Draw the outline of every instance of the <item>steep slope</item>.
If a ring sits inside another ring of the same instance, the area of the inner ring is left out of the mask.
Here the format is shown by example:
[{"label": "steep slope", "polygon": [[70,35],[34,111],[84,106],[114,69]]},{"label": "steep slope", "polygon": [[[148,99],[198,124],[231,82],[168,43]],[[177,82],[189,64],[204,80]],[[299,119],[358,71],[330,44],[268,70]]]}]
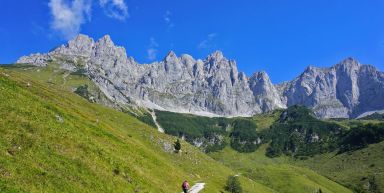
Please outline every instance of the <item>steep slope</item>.
[{"label": "steep slope", "polygon": [[300,167],[290,163],[290,159],[286,157],[276,158],[269,158],[265,156],[266,145],[264,145],[256,151],[251,153],[240,153],[228,148],[221,151],[209,153],[210,156],[245,176],[255,181],[265,185],[281,193],[300,193],[317,192],[321,189],[322,192],[347,193],[352,191],[333,181],[305,167]]},{"label": "steep slope", "polygon": [[375,67],[368,65],[362,65],[353,58],[349,58],[330,68],[318,68],[310,66],[298,77],[292,81],[278,85],[280,91],[284,102],[289,106],[300,104],[312,108],[318,117],[331,117],[335,118],[340,117],[356,117],[362,113],[367,112],[384,109],[384,73],[378,71]]},{"label": "steep slope", "polygon": [[264,140],[271,142],[267,150],[267,155],[271,157],[279,156],[283,154],[290,155],[297,157],[303,156],[304,157],[322,153],[330,151],[334,151],[340,147],[341,138],[345,136],[347,129],[338,124],[322,120],[316,119],[311,111],[303,106],[295,105],[283,111],[280,116],[279,119],[274,122],[269,129],[264,132]]},{"label": "steep slope", "polygon": [[136,105],[161,110],[208,115],[237,116],[248,116],[298,104],[306,106],[314,110],[317,116],[323,118],[345,118],[356,117],[363,113],[384,110],[384,73],[369,65],[362,65],[351,57],[329,68],[318,68],[310,66],[298,77],[291,81],[273,85],[265,72],[257,72],[248,78],[243,72],[239,72],[235,61],[225,58],[220,51],[216,51],[203,60],[194,58],[186,54],[177,57],[172,51],[161,61],[150,64],[139,64],[132,58],[127,56],[125,49],[114,44],[111,38],[107,35],[96,41],[84,35],[79,35],[74,39],[46,54],[34,54],[20,58],[16,63],[25,63],[40,66],[45,66],[53,62],[59,63],[62,68],[72,71],[84,71],[90,78],[110,100],[123,104]]},{"label": "steep slope", "polygon": [[[175,192],[179,192],[181,180],[188,179],[192,182],[206,182],[204,192],[218,192],[223,189],[227,176],[233,175],[234,171],[220,164],[186,143],[182,142],[182,154],[173,153],[172,144],[176,139],[160,133],[154,128],[150,127],[127,114],[92,103],[68,91],[60,85],[53,84],[39,81],[28,75],[29,72],[18,72],[14,70],[0,68],[0,192],[7,192]],[[242,177],[241,181],[247,192],[271,192],[269,188]]]},{"label": "steep slope", "polygon": [[[267,114],[262,114],[249,118],[216,118],[212,118],[190,115],[157,111],[159,122],[167,133],[178,136],[182,135],[191,143],[204,149],[210,156],[246,176],[279,192],[316,192],[316,188],[321,188],[323,192],[327,189],[338,193],[344,190],[336,190],[326,179],[310,170],[314,170],[334,181],[342,184],[358,192],[383,192],[384,182],[382,178],[383,162],[384,158],[382,152],[384,133],[384,122],[377,120],[350,120],[346,119],[336,120],[322,120],[316,119],[311,111],[301,106],[292,106],[285,110],[280,110]],[[237,123],[242,126],[238,135],[235,135]],[[234,143],[237,136],[241,136],[239,143]],[[239,153],[244,151],[244,147],[248,147],[247,153]],[[208,144],[208,148],[203,145]]]},{"label": "steep slope", "polygon": [[373,193],[384,192],[384,157],[383,153],[384,147],[384,141],[376,144],[372,144],[365,148],[359,150],[340,154],[332,153],[317,155],[307,160],[291,162],[301,167],[305,166],[310,168],[329,178],[349,187],[357,192],[368,192]]}]

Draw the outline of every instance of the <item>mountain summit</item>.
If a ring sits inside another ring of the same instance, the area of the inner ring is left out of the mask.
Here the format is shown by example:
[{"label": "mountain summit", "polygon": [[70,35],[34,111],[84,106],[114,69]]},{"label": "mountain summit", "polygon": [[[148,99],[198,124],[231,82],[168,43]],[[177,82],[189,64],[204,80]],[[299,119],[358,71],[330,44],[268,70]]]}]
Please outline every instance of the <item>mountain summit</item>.
[{"label": "mountain summit", "polygon": [[203,60],[194,58],[186,54],[179,57],[172,51],[161,61],[150,64],[139,64],[132,58],[127,56],[125,49],[114,44],[108,34],[96,42],[91,38],[85,35],[79,35],[74,39],[46,54],[34,54],[22,57],[15,63],[26,63],[39,66],[45,66],[52,62],[60,64],[61,68],[73,71],[81,70],[86,72],[89,78],[113,101],[120,104],[145,106],[145,107],[178,112],[208,115],[233,116],[247,116],[299,104],[304,105],[312,109],[318,117],[327,118],[345,118],[356,117],[363,113],[384,110],[384,73],[369,65],[363,65],[353,58],[348,58],[329,68],[319,68],[310,66],[299,76],[291,81],[275,85],[270,80],[268,75],[264,72],[257,72],[248,78],[243,72],[239,72],[235,61],[226,59],[221,51],[216,51]]}]

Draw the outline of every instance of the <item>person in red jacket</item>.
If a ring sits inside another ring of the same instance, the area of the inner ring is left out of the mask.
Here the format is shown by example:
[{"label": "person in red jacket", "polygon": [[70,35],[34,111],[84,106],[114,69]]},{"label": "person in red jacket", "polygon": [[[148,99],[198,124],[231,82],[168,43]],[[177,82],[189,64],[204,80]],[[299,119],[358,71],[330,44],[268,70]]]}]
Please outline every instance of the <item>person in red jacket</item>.
[{"label": "person in red jacket", "polygon": [[182,185],[182,189],[184,193],[187,193],[190,187],[190,186],[187,180],[185,180]]}]

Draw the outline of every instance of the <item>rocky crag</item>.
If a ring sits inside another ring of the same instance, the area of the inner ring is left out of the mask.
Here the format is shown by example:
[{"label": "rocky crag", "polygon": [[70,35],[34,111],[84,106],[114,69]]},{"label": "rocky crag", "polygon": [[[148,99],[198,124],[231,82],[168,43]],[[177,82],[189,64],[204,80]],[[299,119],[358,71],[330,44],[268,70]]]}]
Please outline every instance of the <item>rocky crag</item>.
[{"label": "rocky crag", "polygon": [[115,45],[108,34],[96,42],[85,35],[79,35],[74,39],[46,54],[35,54],[21,57],[16,63],[26,63],[38,66],[46,66],[53,62],[60,64],[60,67],[72,71],[82,71],[113,101],[119,104],[141,106],[162,110],[211,116],[248,116],[298,104],[304,105],[312,109],[319,118],[352,118],[364,113],[384,110],[384,74],[371,65],[363,65],[352,58],[348,58],[329,68],[319,68],[310,66],[299,76],[291,81],[275,85],[271,81],[265,72],[257,72],[248,78],[243,72],[239,72],[235,61],[225,58],[220,51],[214,52],[205,59],[194,59],[191,55],[184,54],[179,57],[173,52],[169,52],[167,56],[161,61],[150,64],[139,64],[132,57],[128,57],[124,48]]}]

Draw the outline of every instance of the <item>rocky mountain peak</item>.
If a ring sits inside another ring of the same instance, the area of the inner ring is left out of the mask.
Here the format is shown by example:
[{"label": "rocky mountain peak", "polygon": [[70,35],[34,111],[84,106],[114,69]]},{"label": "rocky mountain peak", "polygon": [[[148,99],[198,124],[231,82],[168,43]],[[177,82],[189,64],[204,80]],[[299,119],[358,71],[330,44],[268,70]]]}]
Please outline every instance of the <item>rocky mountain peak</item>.
[{"label": "rocky mountain peak", "polygon": [[252,74],[251,79],[264,82],[270,82],[270,79],[268,75],[265,71],[261,71],[253,73],[253,76]]},{"label": "rocky mountain peak", "polygon": [[53,51],[52,51],[51,55],[62,55],[73,56],[90,57],[94,44],[94,40],[86,35],[81,34],[71,40],[65,45],[63,45],[57,48]]},{"label": "rocky mountain peak", "polygon": [[214,52],[208,56],[208,60],[221,61],[223,59],[224,59],[223,53],[220,51],[218,50]]},{"label": "rocky mountain peak", "polygon": [[193,68],[192,67],[196,62],[196,60],[190,55],[186,54],[182,54],[180,58],[181,62],[189,68]]},{"label": "rocky mountain peak", "polygon": [[164,61],[173,61],[178,58],[177,57],[177,56],[175,52],[173,51],[169,51],[164,59]]},{"label": "rocky mountain peak", "polygon": [[181,73],[182,69],[182,65],[179,59],[175,53],[176,52],[170,51],[166,56],[163,61],[164,61],[164,67],[165,71],[172,74],[176,76],[179,76]]},{"label": "rocky mountain peak", "polygon": [[314,65],[309,65],[309,67],[308,65],[304,71],[304,73],[309,73],[313,72],[319,68],[312,66]]},{"label": "rocky mountain peak", "polygon": [[114,43],[109,35],[107,35],[109,34],[105,35],[96,42],[100,45],[103,45],[109,47],[113,47],[115,46]]},{"label": "rocky mountain peak", "polygon": [[277,90],[273,84],[272,83],[269,77],[265,71],[259,71],[261,72],[256,72],[250,77],[249,82],[249,86],[255,97],[257,104],[259,105],[263,112],[269,111],[278,108],[284,108],[286,105],[282,102],[279,94]]},{"label": "rocky mountain peak", "polygon": [[86,42],[94,42],[94,40],[88,36],[83,34],[80,34],[73,39],[68,42],[69,45],[74,44],[80,44]]},{"label": "rocky mountain peak", "polygon": [[339,63],[335,65],[336,70],[337,69],[340,69],[346,71],[353,69],[356,69],[360,67],[361,65],[357,60],[351,57],[349,57],[343,60]]}]

